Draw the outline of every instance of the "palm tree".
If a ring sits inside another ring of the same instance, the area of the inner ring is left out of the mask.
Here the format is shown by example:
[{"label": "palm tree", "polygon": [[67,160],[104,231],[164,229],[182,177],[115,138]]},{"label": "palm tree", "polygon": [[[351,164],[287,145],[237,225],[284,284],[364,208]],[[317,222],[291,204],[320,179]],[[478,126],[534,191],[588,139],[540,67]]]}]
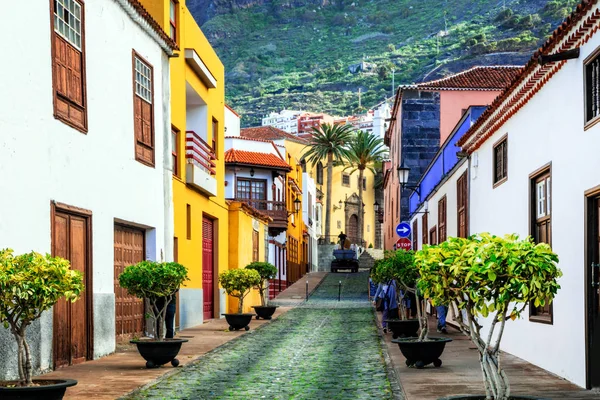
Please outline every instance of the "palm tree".
[{"label": "palm tree", "polygon": [[352,168],[352,173],[359,170],[359,215],[358,221],[359,243],[362,243],[364,218],[363,205],[363,187],[364,171],[367,169],[376,174],[375,166],[381,162],[387,150],[384,146],[382,139],[376,135],[363,131],[358,131],[351,138],[347,145],[348,149],[348,160],[351,166],[346,168]]},{"label": "palm tree", "polygon": [[313,133],[303,157],[314,166],[323,159],[327,159],[327,177],[326,200],[325,223],[325,236],[326,240],[331,240],[330,234],[332,183],[332,178],[334,163],[343,161],[348,158],[348,151],[345,146],[352,137],[353,129],[352,125],[322,124],[317,128],[313,128]]}]

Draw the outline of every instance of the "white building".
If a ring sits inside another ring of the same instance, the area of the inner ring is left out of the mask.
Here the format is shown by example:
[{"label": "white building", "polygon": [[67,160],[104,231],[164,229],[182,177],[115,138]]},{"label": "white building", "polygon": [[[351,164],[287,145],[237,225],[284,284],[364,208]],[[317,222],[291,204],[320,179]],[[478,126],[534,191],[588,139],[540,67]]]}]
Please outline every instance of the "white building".
[{"label": "white building", "polygon": [[304,223],[306,227],[307,233],[309,238],[308,243],[308,251],[307,258],[309,265],[310,272],[318,270],[318,240],[321,235],[321,223],[319,219],[318,208],[320,208],[317,202],[317,189],[315,181],[306,170],[306,166],[303,162],[303,175],[302,179],[303,185],[303,199],[302,210]]},{"label": "white building", "polygon": [[262,122],[262,126],[272,126],[282,130],[288,133],[294,134],[298,134],[298,117],[305,112],[300,111],[290,110],[283,110],[279,113],[273,112],[263,118]]},{"label": "white building", "polygon": [[[143,303],[130,297],[118,286],[117,276],[126,266],[145,259],[172,260],[173,219],[171,205],[171,164],[169,102],[169,56],[177,46],[127,0],[88,1],[85,5],[77,0],[58,0],[51,2],[34,2],[27,7],[28,34],[13,36],[23,26],[18,18],[7,18],[0,29],[4,37],[3,53],[17,55],[2,64],[0,119],[0,174],[3,186],[11,194],[0,196],[0,244],[21,253],[33,250],[71,259],[72,268],[83,272],[86,286],[83,298],[72,304],[61,301],[28,329],[35,373],[95,358],[114,352],[117,338],[143,333],[144,321]],[[0,379],[16,377],[16,346],[10,331],[0,328]],[[4,4],[5,15],[17,15],[23,12],[22,3]]]},{"label": "white building", "polygon": [[384,140],[385,133],[389,126],[389,120],[391,117],[391,109],[390,105],[387,100],[377,105],[374,109],[374,114],[372,124],[372,133]]},{"label": "white building", "polygon": [[[521,319],[507,323],[502,343],[502,349],[583,387],[600,388],[600,298],[599,283],[600,241],[600,160],[597,155],[600,144],[600,102],[597,95],[600,91],[600,35],[596,34],[600,24],[600,7],[596,0],[584,3],[546,43],[540,54],[556,56],[555,60],[541,65],[536,54],[509,88],[500,95],[458,142],[467,157],[437,190],[428,202],[430,218],[435,218],[438,199],[445,192],[448,197],[446,205],[447,235],[453,235],[452,221],[458,221],[458,205],[451,203],[457,179],[467,173],[468,197],[466,215],[469,233],[488,232],[499,235],[516,233],[523,237],[530,235],[537,241],[549,243],[558,255],[563,275],[559,281],[561,288],[552,304],[542,308],[529,307]],[[576,59],[568,59],[576,54],[564,52],[578,48],[580,53]],[[436,223],[439,231],[440,222],[430,220],[428,228]]]}]

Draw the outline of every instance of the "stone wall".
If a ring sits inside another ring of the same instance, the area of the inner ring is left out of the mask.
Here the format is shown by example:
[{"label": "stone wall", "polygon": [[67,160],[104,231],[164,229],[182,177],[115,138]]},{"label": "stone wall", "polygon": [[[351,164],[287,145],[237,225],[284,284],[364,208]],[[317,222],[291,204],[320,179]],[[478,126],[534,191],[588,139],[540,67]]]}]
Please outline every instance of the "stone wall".
[{"label": "stone wall", "polygon": [[[402,100],[402,127],[401,150],[402,160],[410,170],[408,186],[415,186],[440,147],[440,97],[438,92],[405,91]],[[409,211],[408,204],[411,190],[406,189],[401,192],[401,220],[407,220]]]},{"label": "stone wall", "polygon": [[331,263],[335,258],[333,255],[333,251],[337,245],[318,245],[318,271],[323,271],[330,272]]}]

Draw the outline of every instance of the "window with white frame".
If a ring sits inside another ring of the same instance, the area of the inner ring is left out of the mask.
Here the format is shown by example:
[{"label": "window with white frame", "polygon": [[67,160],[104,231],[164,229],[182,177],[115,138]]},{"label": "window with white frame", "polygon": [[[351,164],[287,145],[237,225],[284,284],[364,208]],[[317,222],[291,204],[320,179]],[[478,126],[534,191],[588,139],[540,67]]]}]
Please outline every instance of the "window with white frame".
[{"label": "window with white frame", "polygon": [[135,90],[137,95],[149,103],[152,103],[152,72],[150,67],[146,63],[136,56],[135,59]]},{"label": "window with white frame", "polygon": [[82,40],[81,6],[76,0],[54,0],[54,27],[55,31],[71,44],[79,50],[81,50]]}]

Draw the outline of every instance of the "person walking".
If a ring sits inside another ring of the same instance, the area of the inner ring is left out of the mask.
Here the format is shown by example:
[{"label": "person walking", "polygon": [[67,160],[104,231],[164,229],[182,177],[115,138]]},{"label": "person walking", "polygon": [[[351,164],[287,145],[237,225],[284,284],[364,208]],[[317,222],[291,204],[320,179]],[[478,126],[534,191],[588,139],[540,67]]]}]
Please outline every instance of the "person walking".
[{"label": "person walking", "polygon": [[438,320],[437,327],[437,332],[440,333],[446,334],[448,333],[446,327],[446,319],[448,311],[448,306],[444,305],[438,305],[440,306],[436,306]]},{"label": "person walking", "polygon": [[398,308],[397,297],[396,284],[394,279],[386,284],[381,284],[377,291],[375,299],[382,299],[382,305],[383,309],[382,318],[382,323],[383,333],[385,334],[388,332],[387,327],[387,319],[398,319]]}]

